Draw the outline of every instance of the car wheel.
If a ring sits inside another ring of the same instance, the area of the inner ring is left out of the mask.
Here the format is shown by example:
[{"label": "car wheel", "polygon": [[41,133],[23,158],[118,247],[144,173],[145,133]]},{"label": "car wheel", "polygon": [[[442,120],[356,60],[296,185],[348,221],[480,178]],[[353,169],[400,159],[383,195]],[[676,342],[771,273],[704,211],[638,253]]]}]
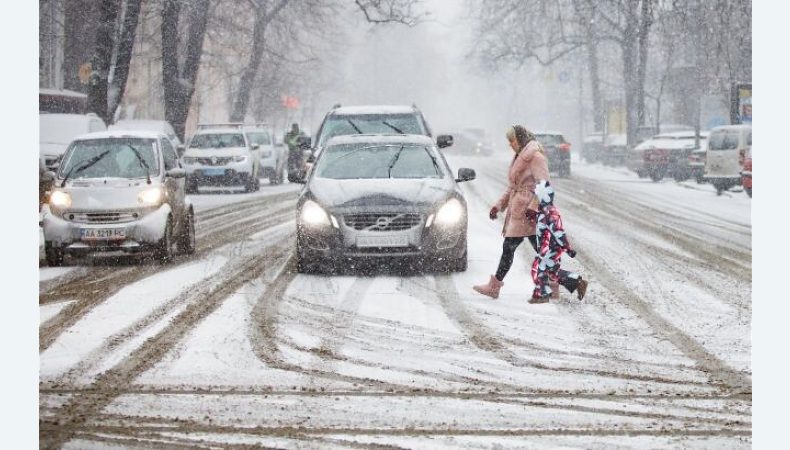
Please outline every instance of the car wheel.
[{"label": "car wheel", "polygon": [[684,181],[688,179],[688,175],[682,172],[676,172],[672,174],[675,181],[680,182]]},{"label": "car wheel", "polygon": [[752,188],[744,188],[744,190],[749,197],[751,198],[752,196]]},{"label": "car wheel", "polygon": [[172,221],[168,218],[164,232],[164,234],[157,247],[154,254],[155,259],[163,263],[169,262],[173,259],[175,252],[174,252],[172,236],[173,232],[172,227]]},{"label": "car wheel", "polygon": [[254,182],[254,191],[256,192],[260,190],[260,179],[257,177],[255,177]]},{"label": "car wheel", "polygon": [[198,193],[198,189],[197,182],[193,180],[187,179],[186,181],[185,192],[188,194],[196,194]]},{"label": "car wheel", "polygon": [[468,255],[466,250],[460,258],[454,258],[449,261],[448,268],[450,272],[465,272],[468,267]]},{"label": "car wheel", "polygon": [[63,265],[64,261],[65,254],[63,250],[54,246],[51,242],[45,242],[45,254],[47,265],[50,267],[59,267]]},{"label": "car wheel", "polygon": [[195,234],[194,215],[191,210],[187,215],[185,224],[184,225],[184,229],[180,237],[179,244],[179,249],[183,254],[192,255],[195,251]]},{"label": "car wheel", "polygon": [[252,175],[248,175],[244,181],[244,192],[248,193],[253,191],[254,189],[254,179]]},{"label": "car wheel", "polygon": [[664,177],[666,173],[666,171],[662,169],[656,169],[649,172],[649,175],[652,181],[657,182],[661,181]]}]

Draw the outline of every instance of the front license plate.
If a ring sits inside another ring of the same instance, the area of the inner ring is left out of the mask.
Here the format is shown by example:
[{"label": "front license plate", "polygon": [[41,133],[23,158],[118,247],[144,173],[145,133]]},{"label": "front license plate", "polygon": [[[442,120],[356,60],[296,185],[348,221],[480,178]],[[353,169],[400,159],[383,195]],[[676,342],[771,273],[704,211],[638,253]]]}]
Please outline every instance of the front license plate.
[{"label": "front license plate", "polygon": [[209,176],[220,176],[225,174],[225,169],[205,169],[203,170],[203,174]]},{"label": "front license plate", "polygon": [[408,246],[408,236],[402,235],[386,235],[382,236],[357,236],[357,247],[403,247]]},{"label": "front license plate", "polygon": [[125,229],[98,229],[90,228],[88,229],[81,229],[80,234],[81,240],[87,241],[98,240],[122,240],[126,239]]}]

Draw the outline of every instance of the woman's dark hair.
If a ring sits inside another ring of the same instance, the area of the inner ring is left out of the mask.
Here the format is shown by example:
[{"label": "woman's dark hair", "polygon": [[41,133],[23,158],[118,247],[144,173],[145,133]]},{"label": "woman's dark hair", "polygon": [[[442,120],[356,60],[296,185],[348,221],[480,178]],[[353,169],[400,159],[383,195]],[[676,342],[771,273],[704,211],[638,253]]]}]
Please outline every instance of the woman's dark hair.
[{"label": "woman's dark hair", "polygon": [[520,125],[514,125],[513,127],[515,138],[518,143],[520,148],[524,148],[529,142],[535,139],[534,135],[530,132],[524,127]]}]

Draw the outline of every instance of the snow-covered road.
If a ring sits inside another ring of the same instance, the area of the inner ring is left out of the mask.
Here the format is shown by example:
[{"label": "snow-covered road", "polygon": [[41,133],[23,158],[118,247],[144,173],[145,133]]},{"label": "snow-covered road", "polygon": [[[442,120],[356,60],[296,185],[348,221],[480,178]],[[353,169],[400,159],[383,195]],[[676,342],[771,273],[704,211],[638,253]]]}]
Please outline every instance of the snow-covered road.
[{"label": "snow-covered road", "polygon": [[40,434],[42,445],[75,448],[106,446],[241,446],[341,448],[379,446],[435,448],[628,447],[749,447],[751,443],[751,204],[744,192],[728,192],[718,198],[710,185],[642,180],[624,170],[574,162],[572,178],[553,180],[567,230],[580,255],[562,262],[591,281],[583,303],[567,292],[550,304],[530,305],[532,249],[523,244],[497,301],[478,295],[471,288],[495,270],[501,247],[501,221],[489,221],[488,208],[503,190],[508,159],[449,157],[452,167],[474,167],[478,180],[462,184],[469,206],[469,269],[462,273],[401,273],[386,269],[372,274],[296,275],[293,264],[295,185],[265,186],[257,194],[211,194],[195,196],[198,251],[167,266],[131,263],[78,262],[64,269],[40,268]]}]

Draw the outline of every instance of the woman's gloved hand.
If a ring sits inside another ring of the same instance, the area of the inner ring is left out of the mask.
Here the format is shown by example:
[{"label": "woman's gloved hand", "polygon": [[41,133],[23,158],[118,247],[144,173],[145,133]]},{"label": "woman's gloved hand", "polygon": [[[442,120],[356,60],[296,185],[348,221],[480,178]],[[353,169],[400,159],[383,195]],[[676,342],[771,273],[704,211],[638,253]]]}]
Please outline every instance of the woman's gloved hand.
[{"label": "woman's gloved hand", "polygon": [[499,210],[497,206],[493,206],[490,211],[489,213],[489,217],[491,220],[495,220],[497,218]]}]

